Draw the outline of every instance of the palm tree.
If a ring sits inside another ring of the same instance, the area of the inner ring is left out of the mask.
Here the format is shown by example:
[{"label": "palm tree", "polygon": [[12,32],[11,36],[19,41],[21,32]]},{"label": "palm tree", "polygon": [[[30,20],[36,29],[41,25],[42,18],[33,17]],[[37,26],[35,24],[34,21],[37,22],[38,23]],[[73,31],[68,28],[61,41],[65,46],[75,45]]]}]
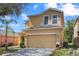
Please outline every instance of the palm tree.
[{"label": "palm tree", "polygon": [[[23,8],[20,8],[22,4],[18,3],[0,3],[0,16],[4,17],[8,15],[12,15],[16,14],[17,16],[21,13],[21,9]],[[12,29],[11,30],[13,29],[9,27],[9,24],[13,22],[17,23],[16,22],[15,20],[5,20],[7,19],[4,20],[0,19],[0,21],[4,24],[5,24],[5,31],[6,29],[5,38],[5,43],[7,43],[7,33],[8,29]],[[5,45],[5,50],[7,50],[7,45]],[[27,6],[29,4],[23,4]],[[0,26],[0,27],[4,27],[4,26]]]},{"label": "palm tree", "polygon": [[[19,9],[20,4],[12,3],[14,4],[8,3],[0,3],[0,16],[4,17],[3,18],[8,15],[13,15],[14,14],[19,15],[20,13],[20,7]],[[1,21],[3,25],[0,26],[0,28],[3,27],[5,27],[5,50],[7,51],[8,50],[7,45],[7,39],[8,29],[12,30],[13,32],[13,30],[10,26],[9,28],[9,24],[13,22],[18,23],[14,20],[10,20],[4,19],[0,19],[0,23]]]},{"label": "palm tree", "polygon": [[8,25],[11,24],[13,22],[17,23],[16,20],[7,20],[3,19],[1,20],[2,24],[0,27],[5,28],[5,50],[7,51],[8,50],[7,46],[8,48],[7,43],[8,31],[9,30],[11,30],[13,32],[15,31]]}]

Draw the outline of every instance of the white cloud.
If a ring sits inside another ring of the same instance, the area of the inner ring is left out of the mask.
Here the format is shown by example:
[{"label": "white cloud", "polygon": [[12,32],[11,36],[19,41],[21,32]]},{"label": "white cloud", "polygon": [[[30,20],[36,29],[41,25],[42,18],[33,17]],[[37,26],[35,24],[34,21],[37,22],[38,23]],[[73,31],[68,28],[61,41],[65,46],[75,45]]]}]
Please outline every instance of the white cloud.
[{"label": "white cloud", "polygon": [[10,20],[12,18],[10,17],[12,16],[8,15],[4,17],[6,18],[4,19]]},{"label": "white cloud", "polygon": [[45,3],[49,2],[49,1],[53,3],[54,1],[58,3],[78,3],[79,1],[79,0],[22,0],[18,1],[20,0],[0,0],[0,3],[4,3],[4,2],[5,1],[5,3],[12,3],[12,2],[15,3],[39,3],[37,2],[41,3]]},{"label": "white cloud", "polygon": [[[53,2],[60,3],[78,3],[79,1],[79,0],[56,0]],[[52,1],[50,0],[52,3],[53,0]]]},{"label": "white cloud", "polygon": [[5,30],[5,27],[1,28],[0,29],[1,30]]},{"label": "white cloud", "polygon": [[9,15],[7,15],[3,17],[1,15],[0,18],[3,19],[10,20],[11,18],[11,16]]},{"label": "white cloud", "polygon": [[21,26],[18,24],[10,24],[10,26],[16,27],[17,26]]},{"label": "white cloud", "polygon": [[60,10],[63,10],[65,15],[71,15],[69,16],[79,15],[79,8],[75,8],[75,6],[70,3],[67,4],[63,5],[62,4],[62,9]]},{"label": "white cloud", "polygon": [[23,19],[28,21],[29,19],[26,14],[21,14],[21,15]]},{"label": "white cloud", "polygon": [[37,5],[35,5],[34,4],[33,9],[35,9],[39,6]]},{"label": "white cloud", "polygon": [[51,8],[57,8],[57,3],[48,3],[44,5],[46,6],[45,7],[46,9]]},{"label": "white cloud", "polygon": [[[79,8],[75,8],[75,7],[79,7],[79,6],[76,6],[70,3],[69,3],[62,5],[61,3],[62,8],[60,9],[63,10],[65,17],[66,15],[69,16],[79,15]],[[50,8],[57,8],[57,3],[50,3],[52,2],[45,4],[45,8],[47,9]]]}]

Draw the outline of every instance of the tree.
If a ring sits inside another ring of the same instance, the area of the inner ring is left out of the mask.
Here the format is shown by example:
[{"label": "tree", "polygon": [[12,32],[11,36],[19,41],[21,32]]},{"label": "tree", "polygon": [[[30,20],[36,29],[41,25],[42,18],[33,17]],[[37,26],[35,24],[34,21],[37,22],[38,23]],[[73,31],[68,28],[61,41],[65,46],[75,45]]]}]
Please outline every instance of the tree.
[{"label": "tree", "polygon": [[14,14],[19,15],[22,11],[23,8],[27,9],[26,10],[26,12],[28,12],[28,8],[26,7],[30,4],[28,3],[0,3],[0,16],[9,15],[9,14],[12,15]]},{"label": "tree", "polygon": [[21,13],[20,6],[22,4],[12,3],[0,3],[0,16],[10,15],[9,14],[12,15],[10,14],[14,14],[19,15],[20,11]]},{"label": "tree", "polygon": [[[14,14],[19,15],[20,11],[19,6],[19,4],[9,4],[7,3],[3,4],[5,3],[0,3],[0,16],[4,17],[3,18],[8,15],[13,15]],[[11,30],[13,29],[9,27],[9,24],[13,22],[17,23],[15,22],[17,21],[13,20],[1,19],[0,18],[0,22],[3,22],[1,23],[5,25],[1,25],[0,27],[5,27],[5,32],[6,30],[5,35],[5,50],[9,50],[7,48],[7,39],[8,29],[12,29]]]},{"label": "tree", "polygon": [[74,20],[67,20],[65,24],[64,33],[66,43],[67,42],[72,42],[73,34],[73,26]]},{"label": "tree", "polygon": [[2,27],[5,28],[5,50],[8,50],[7,46],[8,48],[7,43],[8,31],[9,30],[13,31],[14,33],[14,30],[8,25],[13,22],[18,23],[14,20],[7,20],[3,19],[1,20],[2,24],[1,26],[0,24],[1,29]]},{"label": "tree", "polygon": [[[16,14],[18,16],[21,12],[22,7],[20,6],[25,5],[29,5],[27,4],[14,3],[0,3],[0,16],[4,17],[3,18],[8,15],[12,15]],[[5,38],[5,43],[7,43],[7,33],[9,27],[11,29],[8,25],[12,22],[14,21],[15,23],[16,21],[13,20],[9,21],[5,19],[5,20],[0,19],[0,21],[4,24],[5,24],[6,33],[5,34],[6,40]],[[5,45],[5,50],[7,50],[7,45]],[[4,27],[2,26],[0,26],[0,27]],[[21,8],[20,9],[20,7],[21,7]]]}]

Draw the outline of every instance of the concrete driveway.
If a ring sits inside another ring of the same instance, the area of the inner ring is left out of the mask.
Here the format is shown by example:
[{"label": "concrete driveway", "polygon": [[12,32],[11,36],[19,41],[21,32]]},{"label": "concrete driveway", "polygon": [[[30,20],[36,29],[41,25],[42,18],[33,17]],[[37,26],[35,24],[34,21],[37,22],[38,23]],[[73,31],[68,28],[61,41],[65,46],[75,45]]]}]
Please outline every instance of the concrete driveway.
[{"label": "concrete driveway", "polygon": [[17,51],[18,52],[11,53],[3,54],[3,56],[49,56],[49,54],[50,54],[56,49],[46,48],[23,48]]}]

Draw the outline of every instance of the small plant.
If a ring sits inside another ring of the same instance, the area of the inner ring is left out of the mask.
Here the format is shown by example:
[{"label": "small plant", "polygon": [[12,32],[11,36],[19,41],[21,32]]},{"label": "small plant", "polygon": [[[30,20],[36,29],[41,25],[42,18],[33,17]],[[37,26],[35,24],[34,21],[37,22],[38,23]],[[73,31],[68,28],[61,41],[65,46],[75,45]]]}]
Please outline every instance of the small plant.
[{"label": "small plant", "polygon": [[67,42],[63,42],[63,47],[67,47],[68,45],[68,43]]},{"label": "small plant", "polygon": [[23,35],[21,38],[20,44],[20,48],[24,48],[26,46],[24,44],[25,40]]},{"label": "small plant", "polygon": [[79,31],[77,31],[77,35],[79,36]]},{"label": "small plant", "polygon": [[20,48],[24,48],[24,46],[25,48],[24,43],[20,43]]}]

